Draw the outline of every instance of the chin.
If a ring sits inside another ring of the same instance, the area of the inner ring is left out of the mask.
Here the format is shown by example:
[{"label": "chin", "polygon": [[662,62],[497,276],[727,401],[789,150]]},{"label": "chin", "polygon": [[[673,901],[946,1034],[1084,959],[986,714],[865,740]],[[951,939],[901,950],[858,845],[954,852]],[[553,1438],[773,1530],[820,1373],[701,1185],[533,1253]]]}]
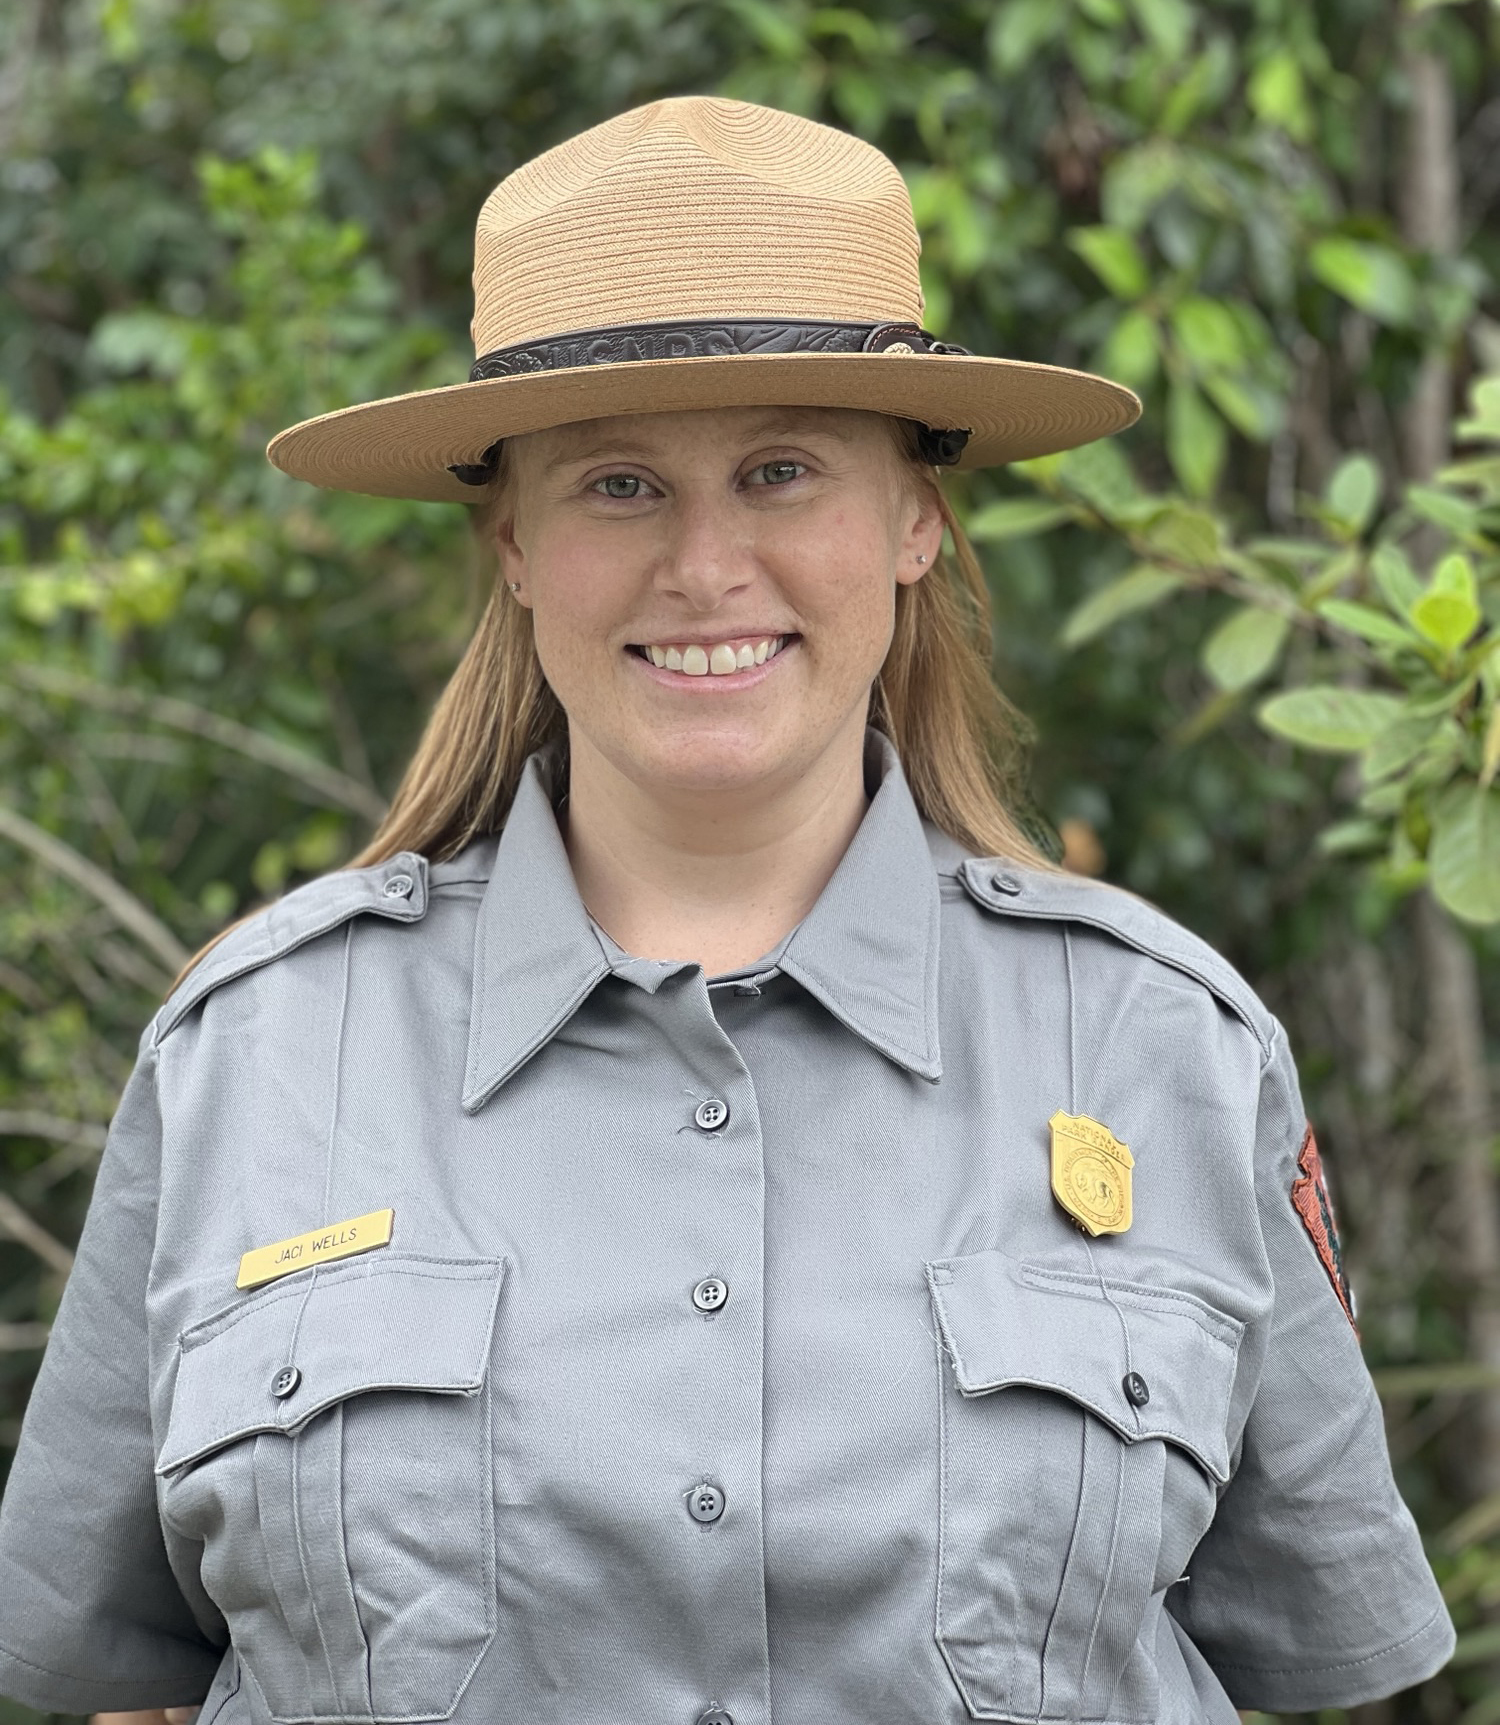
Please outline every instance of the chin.
[{"label": "chin", "polygon": [[710,793],[754,786],[789,769],[797,771],[807,753],[805,740],[800,743],[794,736],[772,737],[759,730],[740,733],[705,727],[701,731],[685,732],[673,738],[653,738],[654,745],[630,751],[636,779],[644,786],[659,785],[664,789]]}]

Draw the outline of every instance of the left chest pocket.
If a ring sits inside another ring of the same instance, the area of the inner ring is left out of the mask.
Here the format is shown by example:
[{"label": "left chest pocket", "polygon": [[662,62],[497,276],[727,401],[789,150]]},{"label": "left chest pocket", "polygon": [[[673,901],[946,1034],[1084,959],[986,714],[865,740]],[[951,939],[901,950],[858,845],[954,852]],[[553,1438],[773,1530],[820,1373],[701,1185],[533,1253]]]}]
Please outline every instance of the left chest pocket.
[{"label": "left chest pocket", "polygon": [[168,1428],[156,1462],[162,1518],[175,1532],[203,1544],[202,1583],[226,1617],[235,1648],[275,1721],[440,1720],[451,1713],[497,1629],[489,1362],[504,1261],[381,1256],[291,1277],[183,1332]]},{"label": "left chest pocket", "polygon": [[971,1717],[1020,1721],[1089,1721],[1143,1725],[1157,1717],[1159,1687],[1154,1659],[1142,1636],[1153,1598],[1176,1580],[1213,1516],[1219,1488],[1230,1479],[1227,1421],[1243,1324],[1183,1290],[1060,1271],[986,1251],[929,1264],[928,1277],[939,1329],[940,1530],[936,1637]]}]

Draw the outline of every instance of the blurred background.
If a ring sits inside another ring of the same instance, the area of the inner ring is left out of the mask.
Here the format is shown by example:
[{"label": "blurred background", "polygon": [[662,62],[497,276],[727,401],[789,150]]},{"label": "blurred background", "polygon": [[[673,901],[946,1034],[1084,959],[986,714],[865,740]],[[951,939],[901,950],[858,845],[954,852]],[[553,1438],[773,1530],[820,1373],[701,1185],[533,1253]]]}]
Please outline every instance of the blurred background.
[{"label": "blurred background", "polygon": [[[3,1476],[136,1039],[185,957],[231,917],[344,860],[365,840],[470,629],[488,576],[460,509],[318,493],[268,468],[266,438],[304,415],[467,376],[473,218],[493,182],[540,149],[625,108],[669,93],[720,92],[814,115],[878,143],[904,170],[923,235],[927,328],[981,352],[1097,368],[1140,391],[1144,420],[1111,444],[950,482],[992,580],[996,677],[1035,723],[1031,817],[1077,867],[1141,891],[1229,955],[1288,1026],[1332,1184],[1396,1467],[1462,1632],[1454,1666],[1418,1691],[1357,1712],[1369,1720],[1500,1721],[1500,1218],[1495,1080],[1500,981],[1500,7],[1373,0],[864,0],[857,9],[761,0],[12,0],[0,10],[0,1393]],[[37,1718],[0,1701],[3,1725]]]}]

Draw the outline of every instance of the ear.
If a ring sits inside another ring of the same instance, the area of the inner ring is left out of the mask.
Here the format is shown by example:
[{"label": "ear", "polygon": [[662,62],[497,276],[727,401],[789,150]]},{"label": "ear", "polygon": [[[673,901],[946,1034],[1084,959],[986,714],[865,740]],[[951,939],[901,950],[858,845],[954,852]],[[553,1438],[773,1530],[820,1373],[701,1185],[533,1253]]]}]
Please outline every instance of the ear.
[{"label": "ear", "polygon": [[913,584],[931,569],[941,548],[946,521],[942,500],[935,481],[925,471],[917,473],[915,489],[907,488],[902,498],[898,520],[902,531],[895,574],[898,584]]},{"label": "ear", "polygon": [[511,588],[512,596],[521,605],[530,606],[527,578],[529,572],[526,554],[516,537],[514,511],[498,514],[492,530],[501,579]]}]

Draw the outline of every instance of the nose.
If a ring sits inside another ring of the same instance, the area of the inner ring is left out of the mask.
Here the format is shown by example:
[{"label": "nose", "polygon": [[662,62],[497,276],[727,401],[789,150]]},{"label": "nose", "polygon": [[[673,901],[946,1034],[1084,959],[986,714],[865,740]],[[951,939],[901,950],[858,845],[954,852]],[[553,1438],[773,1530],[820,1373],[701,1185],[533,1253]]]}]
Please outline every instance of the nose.
[{"label": "nose", "polygon": [[671,525],[662,553],[656,584],[658,591],[679,598],[695,611],[711,612],[728,597],[748,586],[753,578],[753,553],[741,526],[730,518],[722,502],[712,497],[680,497],[672,515]]}]

